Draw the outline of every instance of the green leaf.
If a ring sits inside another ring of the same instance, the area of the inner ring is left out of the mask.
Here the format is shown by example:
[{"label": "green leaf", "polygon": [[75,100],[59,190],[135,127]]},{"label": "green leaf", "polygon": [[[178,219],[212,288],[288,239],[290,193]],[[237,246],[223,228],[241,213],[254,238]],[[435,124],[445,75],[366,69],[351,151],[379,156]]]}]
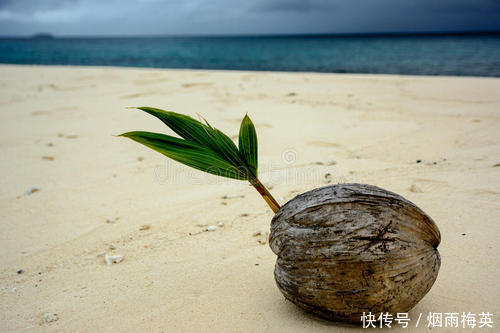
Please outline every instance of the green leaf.
[{"label": "green leaf", "polygon": [[152,149],[170,158],[186,165],[215,175],[241,180],[247,180],[248,176],[244,171],[222,158],[212,150],[195,142],[189,141],[162,134],[148,132],[136,131],[122,134],[119,136],[127,137]]},{"label": "green leaf", "polygon": [[[146,141],[144,132],[132,132],[134,136],[129,133],[125,135],[182,163],[210,173],[216,173],[208,171],[210,166],[202,164],[206,162],[199,157],[205,153],[212,163],[216,158],[218,162],[224,162],[224,169],[229,171],[221,171],[226,177],[249,180],[257,177],[257,142],[255,128],[247,115],[243,120],[240,132],[240,150],[228,136],[212,126],[205,120],[205,124],[186,115],[150,107],[139,107],[138,109],[148,113],[158,118],[183,139],[167,136],[163,137],[162,141],[158,141],[158,137],[152,137],[150,132]],[[185,145],[190,145],[187,151],[188,156],[182,154],[182,150],[187,149]],[[222,168],[221,163],[211,166],[218,170]],[[242,136],[246,142],[242,143]],[[142,134],[137,137],[137,133]]]},{"label": "green leaf", "polygon": [[186,140],[197,143],[205,147],[209,147],[221,157],[236,166],[241,167],[239,166],[245,163],[239,158],[238,149],[231,139],[221,132],[214,128],[205,120],[206,124],[185,115],[169,111],[165,111],[160,109],[148,107],[140,107],[137,108],[148,113],[158,118],[176,133]]},{"label": "green leaf", "polygon": [[204,145],[211,143],[211,139],[207,134],[207,126],[189,116],[173,112],[150,107],[138,107],[137,109],[144,111],[158,118],[176,133],[184,139]]},{"label": "green leaf", "polygon": [[214,128],[207,124],[209,134],[213,141],[212,148],[216,151],[228,161],[234,165],[238,167],[243,169],[247,169],[247,166],[242,158],[241,158],[237,147],[231,139],[226,135],[220,131]]},{"label": "green leaf", "polygon": [[239,149],[240,155],[255,177],[257,177],[258,161],[258,145],[256,132],[255,127],[248,115],[245,115],[241,123],[239,135]]},{"label": "green leaf", "polygon": [[185,165],[216,175],[241,180],[248,180],[257,190],[275,213],[280,209],[279,205],[262,183],[257,179],[258,158],[257,135],[253,124],[247,114],[242,121],[239,134],[239,149],[227,135],[213,127],[205,120],[205,124],[188,116],[169,111],[148,107],[137,108],[158,118],[182,138],[162,134],[138,131],[125,133],[120,136],[127,137]]}]

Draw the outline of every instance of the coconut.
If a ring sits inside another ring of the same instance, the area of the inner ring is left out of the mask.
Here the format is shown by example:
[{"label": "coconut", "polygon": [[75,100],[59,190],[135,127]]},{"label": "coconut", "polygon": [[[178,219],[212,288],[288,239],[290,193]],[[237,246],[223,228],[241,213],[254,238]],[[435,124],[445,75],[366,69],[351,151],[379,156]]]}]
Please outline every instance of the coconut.
[{"label": "coconut", "polygon": [[440,242],[440,232],[432,219],[414,204],[399,195],[371,185],[361,184],[339,184],[316,189],[299,195],[281,207],[271,221],[270,247],[277,257],[274,274],[277,285],[285,298],[302,308],[331,320],[360,323],[363,312],[375,314],[408,312],[425,296],[437,278],[440,265],[440,256],[437,248]]}]

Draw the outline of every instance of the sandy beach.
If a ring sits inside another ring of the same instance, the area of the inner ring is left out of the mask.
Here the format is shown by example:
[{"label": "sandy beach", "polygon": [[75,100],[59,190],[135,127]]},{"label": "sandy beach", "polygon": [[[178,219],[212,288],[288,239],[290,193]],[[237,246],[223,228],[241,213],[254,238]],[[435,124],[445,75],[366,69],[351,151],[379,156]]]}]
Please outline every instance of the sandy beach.
[{"label": "sandy beach", "polygon": [[[273,213],[255,190],[245,182],[219,178],[189,169],[127,139],[114,136],[134,129],[168,133],[166,126],[151,116],[126,106],[153,106],[195,116],[198,112],[213,125],[236,138],[242,117],[248,112],[256,126],[259,139],[259,166],[261,178],[281,204],[308,190],[334,183],[358,182],[372,184],[403,195],[428,213],[440,227],[442,265],[437,281],[425,298],[410,313],[412,321],[404,332],[429,330],[425,318],[429,312],[492,312],[495,328],[500,326],[500,268],[500,79],[492,78],[209,71],[75,67],[0,66],[1,179],[0,204],[0,332],[56,331],[61,332],[207,332],[304,332],[347,332],[364,330],[326,321],[303,311],[285,300],[277,288],[273,276],[275,256],[256,231],[267,232]],[[123,261],[108,265],[105,261],[105,255],[122,255]],[[422,318],[418,329],[414,326],[420,313]]]}]

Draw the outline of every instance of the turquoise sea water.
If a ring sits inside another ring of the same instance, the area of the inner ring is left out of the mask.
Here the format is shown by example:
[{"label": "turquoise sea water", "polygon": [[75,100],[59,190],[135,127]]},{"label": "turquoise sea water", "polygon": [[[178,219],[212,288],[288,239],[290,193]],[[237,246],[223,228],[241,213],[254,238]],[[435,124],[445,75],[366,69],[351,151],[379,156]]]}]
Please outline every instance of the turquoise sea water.
[{"label": "turquoise sea water", "polygon": [[13,39],[0,39],[0,63],[17,64],[121,66],[171,68],[289,71],[331,72],[338,73],[373,73],[431,75],[500,76],[500,35],[435,36],[303,36],[231,37],[95,38]]}]

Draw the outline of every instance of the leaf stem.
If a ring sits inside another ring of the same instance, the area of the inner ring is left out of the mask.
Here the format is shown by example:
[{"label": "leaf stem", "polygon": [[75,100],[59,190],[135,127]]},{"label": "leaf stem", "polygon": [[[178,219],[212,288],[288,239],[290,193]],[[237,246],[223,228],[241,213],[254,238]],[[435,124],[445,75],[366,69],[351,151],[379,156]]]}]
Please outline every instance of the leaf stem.
[{"label": "leaf stem", "polygon": [[269,206],[273,211],[275,214],[280,209],[280,205],[278,203],[271,194],[266,187],[262,184],[258,178],[254,178],[250,180],[250,182],[264,199]]}]

